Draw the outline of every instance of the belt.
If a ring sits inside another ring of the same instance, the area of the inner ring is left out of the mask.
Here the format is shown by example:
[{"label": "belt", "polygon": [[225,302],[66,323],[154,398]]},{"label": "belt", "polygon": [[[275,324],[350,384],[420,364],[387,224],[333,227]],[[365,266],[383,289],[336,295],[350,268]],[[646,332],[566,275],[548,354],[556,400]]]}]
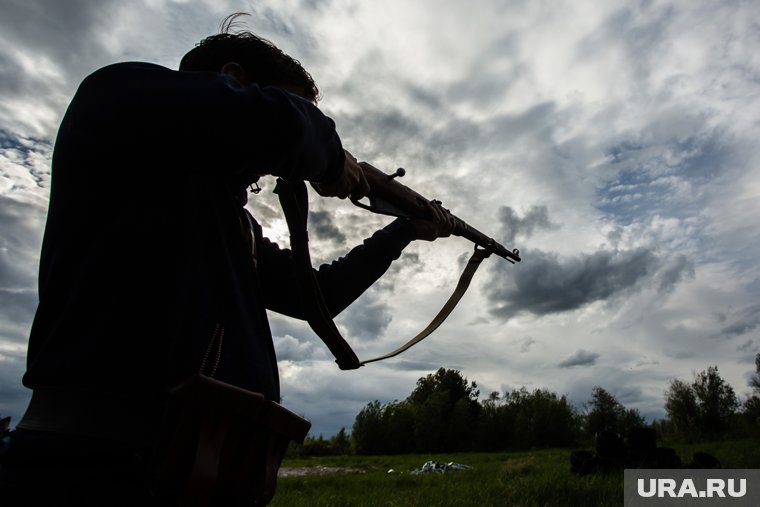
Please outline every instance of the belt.
[{"label": "belt", "polygon": [[65,388],[40,388],[34,390],[29,405],[25,414],[17,425],[20,429],[106,439],[139,444],[146,443],[156,427],[160,425],[163,414],[163,405],[158,397],[143,397],[122,395],[100,391]]}]

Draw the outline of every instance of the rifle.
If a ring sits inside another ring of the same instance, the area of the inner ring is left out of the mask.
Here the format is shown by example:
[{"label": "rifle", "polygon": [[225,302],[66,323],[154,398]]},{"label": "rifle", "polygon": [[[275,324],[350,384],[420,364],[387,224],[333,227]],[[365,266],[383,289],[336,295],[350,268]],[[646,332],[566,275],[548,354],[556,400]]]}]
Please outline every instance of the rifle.
[{"label": "rifle", "polygon": [[[341,335],[333,321],[313,272],[308,247],[308,240],[306,231],[308,208],[306,186],[301,182],[289,182],[279,178],[275,191],[279,196],[288,224],[291,236],[291,247],[295,260],[297,277],[307,300],[307,322],[333,353],[340,368],[346,370],[358,368],[366,364],[396,356],[422,340],[439,327],[461,299],[481,261],[494,253],[514,264],[521,261],[517,248],[511,251],[505,247],[452,214],[455,224],[453,234],[467,239],[475,243],[475,250],[460,277],[457,287],[439,312],[426,328],[397,349],[382,356],[360,361],[350,346]],[[386,174],[365,162],[359,162],[371,189],[367,197],[369,205],[352,198],[352,204],[375,213],[404,218],[428,218],[428,199],[396,180],[406,173],[401,167],[394,174]]]},{"label": "rifle", "polygon": [[[359,200],[352,199],[352,203],[359,207],[375,213],[404,218],[427,218],[427,209],[425,205],[429,200],[410,188],[399,182],[398,178],[403,177],[407,172],[402,168],[398,168],[393,174],[387,174],[365,162],[359,162],[370,187],[370,192],[367,197],[369,204],[365,204]],[[450,213],[455,222],[454,235],[465,238],[481,248],[498,255],[511,263],[520,262],[519,250],[515,249],[511,251],[490,237],[481,232],[454,215]]]}]

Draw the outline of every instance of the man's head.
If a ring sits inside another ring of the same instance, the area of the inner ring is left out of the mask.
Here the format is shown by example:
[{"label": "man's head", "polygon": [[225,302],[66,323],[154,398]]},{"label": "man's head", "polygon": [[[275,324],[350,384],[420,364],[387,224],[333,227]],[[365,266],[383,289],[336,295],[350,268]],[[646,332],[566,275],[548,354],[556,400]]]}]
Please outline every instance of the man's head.
[{"label": "man's head", "polygon": [[189,71],[229,72],[239,79],[243,76],[245,82],[257,84],[261,86],[279,86],[312,102],[316,102],[319,97],[319,91],[311,75],[294,59],[283,52],[272,43],[247,31],[232,33],[228,33],[234,17],[229,17],[221,33],[207,37],[183,57],[180,63],[180,70]]}]

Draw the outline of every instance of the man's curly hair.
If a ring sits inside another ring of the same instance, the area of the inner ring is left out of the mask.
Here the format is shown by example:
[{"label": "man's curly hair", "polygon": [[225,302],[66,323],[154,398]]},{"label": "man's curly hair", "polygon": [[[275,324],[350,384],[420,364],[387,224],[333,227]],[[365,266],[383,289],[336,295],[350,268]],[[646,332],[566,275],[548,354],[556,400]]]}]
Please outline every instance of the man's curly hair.
[{"label": "man's curly hair", "polygon": [[227,62],[236,62],[242,66],[251,82],[264,86],[289,86],[303,91],[301,96],[315,103],[319,98],[319,91],[312,77],[299,62],[283,52],[272,43],[248,31],[231,33],[235,19],[245,14],[237,13],[227,17],[223,22],[220,33],[205,38],[181,58],[179,69],[183,71],[204,71],[219,72]]}]

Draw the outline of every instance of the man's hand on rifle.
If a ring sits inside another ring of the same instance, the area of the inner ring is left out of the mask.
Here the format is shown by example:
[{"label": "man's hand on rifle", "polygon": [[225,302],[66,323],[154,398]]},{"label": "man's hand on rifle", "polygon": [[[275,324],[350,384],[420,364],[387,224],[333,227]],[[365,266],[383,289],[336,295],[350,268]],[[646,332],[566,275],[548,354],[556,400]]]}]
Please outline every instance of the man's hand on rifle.
[{"label": "man's hand on rifle", "polygon": [[349,197],[353,199],[360,199],[364,197],[370,192],[370,188],[363,171],[356,158],[344,149],[345,155],[344,167],[340,176],[335,180],[325,183],[312,183],[312,187],[321,195],[325,197],[336,197],[343,199]]},{"label": "man's hand on rifle", "polygon": [[[372,191],[362,166],[366,166],[377,172],[378,170],[365,162],[360,162],[349,152],[344,149],[345,155],[344,170],[338,178],[326,183],[312,183],[312,187],[321,195],[325,197],[337,197],[343,199],[349,197],[355,200],[359,200],[367,195]],[[451,236],[455,228],[455,219],[448,210],[442,207],[440,201],[434,200],[425,202],[428,218],[422,219],[411,219],[410,221],[414,228],[416,239],[428,241],[433,241],[438,238]]]},{"label": "man's hand on rifle", "polygon": [[411,222],[416,232],[417,239],[428,241],[433,241],[438,238],[451,236],[455,228],[455,219],[447,209],[443,208],[440,201],[434,200],[426,203],[429,213],[430,219],[412,219]]}]

